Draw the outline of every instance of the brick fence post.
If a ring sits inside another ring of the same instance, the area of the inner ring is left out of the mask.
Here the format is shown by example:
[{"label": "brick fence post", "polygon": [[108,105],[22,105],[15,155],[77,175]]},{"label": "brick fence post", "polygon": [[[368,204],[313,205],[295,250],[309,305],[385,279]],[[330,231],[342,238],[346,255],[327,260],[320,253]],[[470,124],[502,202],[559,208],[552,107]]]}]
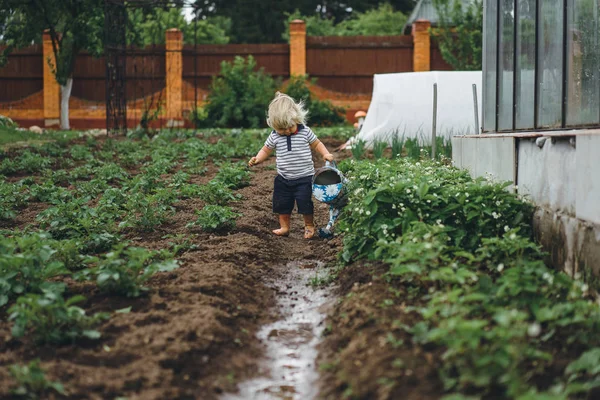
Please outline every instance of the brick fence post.
[{"label": "brick fence post", "polygon": [[55,56],[53,50],[52,42],[50,34],[47,29],[43,34],[43,113],[44,123],[46,127],[54,126],[60,124],[60,87],[52,71],[56,66]]},{"label": "brick fence post", "polygon": [[167,127],[183,126],[184,123],[183,118],[182,95],[183,67],[182,59],[183,39],[183,33],[178,29],[170,29],[166,31],[166,109]]},{"label": "brick fence post", "polygon": [[306,23],[301,20],[292,20],[289,25],[290,43],[290,76],[305,75],[306,73]]},{"label": "brick fence post", "polygon": [[421,20],[414,21],[412,26],[413,44],[413,71],[418,72],[427,71],[431,70],[430,64],[431,54],[431,48],[430,31],[431,23],[427,20],[419,19]]}]

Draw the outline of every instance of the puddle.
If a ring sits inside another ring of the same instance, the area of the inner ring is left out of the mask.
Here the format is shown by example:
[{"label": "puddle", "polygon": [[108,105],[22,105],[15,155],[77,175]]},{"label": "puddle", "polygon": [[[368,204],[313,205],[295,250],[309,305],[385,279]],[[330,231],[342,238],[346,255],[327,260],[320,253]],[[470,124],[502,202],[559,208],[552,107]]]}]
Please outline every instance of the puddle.
[{"label": "puddle", "polygon": [[264,359],[259,366],[260,377],[239,383],[239,393],[222,395],[221,400],[262,399],[308,400],[317,398],[318,392],[317,382],[318,374],[315,362],[317,355],[317,347],[323,332],[327,306],[333,298],[331,294],[331,288],[316,289],[307,285],[314,276],[324,276],[323,263],[316,261],[296,261],[286,265],[281,278],[274,281],[272,285],[277,292],[277,306],[282,319],[262,327],[257,334],[258,339],[267,346]]}]

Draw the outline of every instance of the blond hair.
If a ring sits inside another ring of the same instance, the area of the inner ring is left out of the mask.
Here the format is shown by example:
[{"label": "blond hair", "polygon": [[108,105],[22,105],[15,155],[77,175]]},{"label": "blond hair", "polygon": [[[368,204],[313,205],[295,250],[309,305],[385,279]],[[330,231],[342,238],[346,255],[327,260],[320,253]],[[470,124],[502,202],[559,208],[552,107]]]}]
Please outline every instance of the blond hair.
[{"label": "blond hair", "polygon": [[272,128],[276,130],[284,130],[289,128],[296,124],[306,124],[308,112],[304,107],[304,103],[301,101],[296,103],[294,99],[287,95],[279,92],[277,92],[274,98],[269,105],[266,123]]}]

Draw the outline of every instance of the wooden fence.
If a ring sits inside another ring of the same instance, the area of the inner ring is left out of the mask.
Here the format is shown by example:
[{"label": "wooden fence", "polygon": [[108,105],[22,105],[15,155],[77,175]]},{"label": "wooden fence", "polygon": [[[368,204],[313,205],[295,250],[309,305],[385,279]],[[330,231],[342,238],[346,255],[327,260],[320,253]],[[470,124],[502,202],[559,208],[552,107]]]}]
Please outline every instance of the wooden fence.
[{"label": "wooden fence", "polygon": [[[415,37],[407,36],[361,37],[304,37],[300,57],[291,55],[294,45],[278,44],[183,45],[180,56],[181,62],[175,64],[176,72],[168,64],[167,49],[166,45],[137,49],[131,49],[127,58],[127,77],[126,96],[132,108],[143,107],[139,103],[148,96],[165,92],[168,74],[176,74],[181,82],[181,107],[182,115],[204,100],[213,77],[219,74],[222,61],[232,61],[235,56],[253,55],[258,65],[268,73],[284,80],[296,71],[304,71],[311,77],[317,78],[317,86],[312,89],[320,98],[331,99],[335,104],[347,107],[349,117],[355,110],[368,108],[373,85],[373,74],[415,71]],[[47,44],[34,46],[12,53],[6,66],[0,69],[0,113],[13,117],[23,123],[27,120],[41,120],[50,118],[47,111],[48,96],[44,96],[47,85],[56,84],[51,76],[44,78],[44,61],[52,55],[45,55]],[[105,60],[84,52],[76,58],[72,96],[71,115],[87,120],[87,127],[91,120],[99,120],[93,125],[104,126],[104,104],[106,97]],[[447,70],[451,69],[443,60],[436,45],[432,43],[426,56],[430,70]],[[298,61],[305,64],[299,68],[293,63]],[[72,126],[79,126],[73,120]]]}]

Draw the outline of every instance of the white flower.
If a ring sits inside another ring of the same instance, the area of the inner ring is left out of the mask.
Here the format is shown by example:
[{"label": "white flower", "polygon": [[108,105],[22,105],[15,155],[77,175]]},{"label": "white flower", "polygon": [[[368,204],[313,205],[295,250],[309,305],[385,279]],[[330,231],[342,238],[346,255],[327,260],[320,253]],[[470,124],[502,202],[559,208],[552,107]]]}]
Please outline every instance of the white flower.
[{"label": "white flower", "polygon": [[583,292],[587,292],[589,288],[589,287],[587,284],[583,284],[581,287],[581,289]]},{"label": "white flower", "polygon": [[441,219],[437,219],[436,222],[437,225],[440,225],[442,221]]},{"label": "white flower", "polygon": [[427,200],[427,203],[431,203],[431,200]]},{"label": "white flower", "polygon": [[500,206],[501,204],[501,202],[500,201],[496,201],[495,205],[496,203],[496,206]]},{"label": "white flower", "polygon": [[367,216],[372,214],[371,213],[370,211],[366,211],[366,214]]},{"label": "white flower", "polygon": [[433,247],[431,243],[425,243],[424,247],[427,249],[431,249]]},{"label": "white flower", "polygon": [[469,197],[469,193],[467,192],[465,192],[465,197],[469,198],[467,197]]},{"label": "white flower", "polygon": [[327,196],[337,196],[339,193],[339,187],[336,185],[327,185],[326,192]]},{"label": "white flower", "polygon": [[504,268],[504,264],[503,263],[499,263],[501,264],[498,264],[497,269],[498,272],[502,272]]},{"label": "white flower", "polygon": [[392,204],[392,209],[396,209],[398,207],[394,204]]},{"label": "white flower", "polygon": [[406,189],[406,193],[409,194],[411,193],[411,190],[410,189]]},{"label": "white flower", "polygon": [[362,215],[364,213],[364,209],[360,209],[360,212],[358,212]]},{"label": "white flower", "polygon": [[512,240],[516,239],[516,234],[514,233],[510,233],[512,234],[508,237]]},{"label": "white flower", "polygon": [[498,219],[499,218],[499,214],[495,213],[497,212],[492,212],[492,215],[494,219]]},{"label": "white flower", "polygon": [[507,232],[510,230],[509,226],[507,225],[504,226],[504,231]]},{"label": "white flower", "polygon": [[321,188],[318,188],[314,189],[313,193],[316,199],[317,198],[319,200],[325,199],[324,198],[325,193]]},{"label": "white flower", "polygon": [[527,332],[530,337],[536,337],[540,335],[541,331],[541,326],[539,323],[535,322],[531,324],[530,324],[528,328]]}]

